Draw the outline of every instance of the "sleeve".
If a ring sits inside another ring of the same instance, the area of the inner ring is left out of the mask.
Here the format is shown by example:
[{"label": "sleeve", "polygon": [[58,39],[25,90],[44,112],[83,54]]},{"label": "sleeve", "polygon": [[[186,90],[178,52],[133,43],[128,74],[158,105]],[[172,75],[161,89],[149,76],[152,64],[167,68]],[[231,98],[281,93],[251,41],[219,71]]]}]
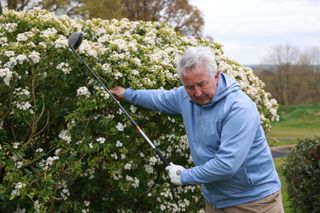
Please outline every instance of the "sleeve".
[{"label": "sleeve", "polygon": [[251,100],[246,103],[242,100],[234,102],[222,125],[221,136],[221,143],[219,149],[214,158],[202,165],[187,169],[182,172],[182,184],[199,184],[219,181],[231,178],[239,169],[245,160],[253,143],[260,121],[256,106]]},{"label": "sleeve", "polygon": [[133,104],[137,105],[153,110],[167,113],[172,114],[180,114],[181,110],[180,108],[179,93],[178,89],[166,90],[134,90],[130,88],[129,88],[125,90],[125,92],[124,96],[126,100]]}]

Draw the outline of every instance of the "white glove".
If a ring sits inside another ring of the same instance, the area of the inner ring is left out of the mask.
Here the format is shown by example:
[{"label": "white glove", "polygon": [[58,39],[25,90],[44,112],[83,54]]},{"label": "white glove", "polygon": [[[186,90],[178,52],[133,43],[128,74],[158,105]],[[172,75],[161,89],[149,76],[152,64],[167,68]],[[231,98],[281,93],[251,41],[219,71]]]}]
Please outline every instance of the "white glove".
[{"label": "white glove", "polygon": [[170,165],[165,168],[166,171],[168,172],[171,182],[175,184],[176,185],[182,185],[181,178],[181,174],[184,169],[185,171],[185,168],[184,167],[180,165],[176,165],[171,162]]}]

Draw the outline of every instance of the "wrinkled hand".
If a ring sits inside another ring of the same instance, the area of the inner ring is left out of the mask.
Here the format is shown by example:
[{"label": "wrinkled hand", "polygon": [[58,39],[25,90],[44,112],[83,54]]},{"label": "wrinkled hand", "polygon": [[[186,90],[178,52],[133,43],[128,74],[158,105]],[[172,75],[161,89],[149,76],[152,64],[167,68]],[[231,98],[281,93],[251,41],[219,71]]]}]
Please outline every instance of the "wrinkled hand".
[{"label": "wrinkled hand", "polygon": [[171,162],[170,165],[165,168],[168,173],[169,176],[172,183],[176,185],[182,185],[181,178],[181,174],[184,169],[185,171],[185,168],[184,167],[180,165],[176,165]]},{"label": "wrinkled hand", "polygon": [[125,88],[121,87],[122,86],[119,86],[115,87],[109,90],[114,97],[115,95],[115,98],[119,100],[123,100],[124,98]]}]

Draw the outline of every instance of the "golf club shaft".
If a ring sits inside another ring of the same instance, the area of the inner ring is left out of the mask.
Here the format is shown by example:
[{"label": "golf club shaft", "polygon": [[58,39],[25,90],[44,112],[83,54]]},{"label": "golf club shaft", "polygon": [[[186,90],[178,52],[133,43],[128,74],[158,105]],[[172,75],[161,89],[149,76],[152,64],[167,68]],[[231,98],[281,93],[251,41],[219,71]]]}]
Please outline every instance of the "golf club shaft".
[{"label": "golf club shaft", "polygon": [[77,52],[72,48],[70,48],[73,52],[80,60],[86,67],[101,85],[104,89],[116,103],[120,108],[122,111],[128,118],[147,142],[150,146],[155,152],[165,165],[165,166],[169,166],[170,164],[170,163],[162,154],[152,142],[149,138],[144,132],[133,119],[120,103],[109,90],[101,80],[100,76],[90,68],[87,64]]}]

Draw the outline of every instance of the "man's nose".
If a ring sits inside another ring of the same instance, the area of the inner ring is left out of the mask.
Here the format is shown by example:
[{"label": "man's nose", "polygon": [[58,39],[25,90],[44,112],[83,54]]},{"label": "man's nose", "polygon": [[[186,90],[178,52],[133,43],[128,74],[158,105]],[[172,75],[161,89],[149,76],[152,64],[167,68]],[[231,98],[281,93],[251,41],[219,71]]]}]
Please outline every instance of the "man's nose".
[{"label": "man's nose", "polygon": [[194,95],[197,97],[201,96],[202,93],[201,88],[196,86],[195,88]]}]

